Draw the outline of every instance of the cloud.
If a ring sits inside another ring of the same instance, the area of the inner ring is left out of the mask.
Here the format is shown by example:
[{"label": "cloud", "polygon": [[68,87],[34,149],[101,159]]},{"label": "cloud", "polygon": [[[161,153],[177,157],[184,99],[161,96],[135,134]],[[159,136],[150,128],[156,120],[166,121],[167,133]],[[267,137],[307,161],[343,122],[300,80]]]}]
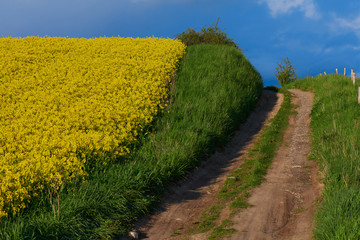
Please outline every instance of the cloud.
[{"label": "cloud", "polygon": [[[360,16],[355,17],[351,18],[345,18],[337,17],[335,13],[332,16],[333,21],[329,24],[330,29],[332,30],[332,34],[340,36],[347,36],[347,34],[355,34],[351,36],[354,36],[357,40],[357,45],[359,45],[360,41]],[[353,47],[354,50],[358,51],[360,49],[357,47]],[[350,37],[346,37],[347,41],[349,41],[348,38]]]},{"label": "cloud", "polygon": [[360,51],[360,46],[352,44],[344,44],[344,45],[333,47],[324,48],[323,52],[326,54],[334,53],[336,54],[340,53],[344,53],[346,51],[356,51],[356,52]]},{"label": "cloud", "polygon": [[268,6],[273,17],[276,17],[277,15],[291,13],[293,9],[298,9],[303,12],[307,18],[316,19],[318,19],[322,16],[317,11],[314,3],[313,0],[260,0],[260,3],[266,3]]},{"label": "cloud", "polygon": [[360,16],[356,17],[358,18],[350,19],[351,20],[347,19],[341,18],[334,16],[335,21],[333,25],[334,28],[349,30],[356,32],[356,33],[360,33]]}]

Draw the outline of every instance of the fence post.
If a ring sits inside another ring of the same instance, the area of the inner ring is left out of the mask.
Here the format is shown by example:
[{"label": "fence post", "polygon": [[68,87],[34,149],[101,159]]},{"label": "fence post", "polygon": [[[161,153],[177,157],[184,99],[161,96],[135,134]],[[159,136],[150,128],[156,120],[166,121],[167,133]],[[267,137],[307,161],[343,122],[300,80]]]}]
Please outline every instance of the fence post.
[{"label": "fence post", "polygon": [[344,67],[344,76],[346,76],[346,67]]},{"label": "fence post", "polygon": [[338,74],[338,68],[336,68],[336,74]]},{"label": "fence post", "polygon": [[351,76],[352,82],[353,80],[353,85],[355,85],[356,77],[356,76],[355,72],[352,72]]}]

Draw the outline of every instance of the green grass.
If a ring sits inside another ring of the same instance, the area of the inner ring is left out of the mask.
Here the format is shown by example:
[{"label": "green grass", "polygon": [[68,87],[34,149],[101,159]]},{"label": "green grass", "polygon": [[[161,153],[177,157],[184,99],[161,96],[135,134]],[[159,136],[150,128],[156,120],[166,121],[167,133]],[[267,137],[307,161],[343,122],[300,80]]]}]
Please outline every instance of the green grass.
[{"label": "green grass", "polygon": [[237,231],[233,228],[230,227],[234,225],[234,223],[233,222],[227,219],[223,221],[222,221],[221,225],[215,228],[214,229],[211,234],[209,238],[209,240],[219,240],[224,239],[225,236],[228,236],[232,234]]},{"label": "green grass", "polygon": [[[242,165],[228,177],[218,195],[218,200],[213,206],[203,212],[201,220],[197,226],[192,231],[204,232],[212,230],[210,235],[212,239],[219,239],[226,235],[231,235],[234,231],[234,229],[224,229],[223,222],[220,226],[216,227],[216,222],[223,208],[228,205],[232,211],[233,214],[242,209],[250,206],[247,201],[249,194],[249,190],[259,185],[263,180],[269,166],[270,166],[278,148],[282,142],[284,133],[288,125],[289,116],[293,111],[293,106],[291,103],[291,93],[285,90],[280,90],[284,95],[284,101],[278,113],[271,121],[269,125],[265,127],[258,140],[254,143],[254,147],[249,152],[249,156],[242,161],[244,161]],[[231,221],[227,219],[226,222]]]},{"label": "green grass", "polygon": [[323,176],[324,188],[315,219],[316,221],[316,227],[314,231],[314,235],[316,239],[360,239],[360,158],[359,154],[360,148],[360,132],[359,128],[360,116],[360,106],[357,102],[357,97],[359,82],[354,86],[350,78],[339,75],[329,75],[312,78],[307,78],[296,81],[286,88],[298,88],[315,92],[314,104],[311,115],[311,126],[312,148],[311,157],[319,162]]},{"label": "green grass", "polygon": [[60,198],[60,215],[55,218],[45,196],[36,200],[27,209],[14,217],[6,219],[0,223],[0,239],[110,239],[124,235],[133,227],[133,223],[141,216],[151,213],[158,204],[166,188],[173,182],[182,177],[218,148],[228,142],[237,126],[245,119],[258,100],[262,89],[262,81],[260,76],[243,54],[236,48],[227,46],[197,45],[188,48],[186,57],[182,62],[173,89],[170,94],[171,106],[153,125],[133,149],[133,153],[126,158],[116,163],[102,167],[98,166],[90,174],[88,181],[77,187],[65,189]]},{"label": "green grass", "polygon": [[201,217],[201,221],[199,223],[197,231],[202,233],[211,230],[214,226],[215,228],[215,220],[217,220],[220,215],[222,208],[222,206],[218,203],[210,207],[204,211]]}]

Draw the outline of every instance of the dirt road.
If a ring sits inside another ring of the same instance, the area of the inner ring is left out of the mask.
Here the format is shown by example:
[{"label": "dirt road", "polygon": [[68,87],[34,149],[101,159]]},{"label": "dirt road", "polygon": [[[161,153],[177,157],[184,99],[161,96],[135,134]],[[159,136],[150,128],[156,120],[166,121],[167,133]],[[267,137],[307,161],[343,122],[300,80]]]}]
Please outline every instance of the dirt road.
[{"label": "dirt road", "polygon": [[[294,95],[293,102],[299,106],[296,115],[291,116],[289,126],[285,133],[284,140],[263,183],[252,191],[249,203],[254,206],[245,209],[231,219],[235,223],[233,227],[237,230],[231,239],[311,239],[313,223],[312,221],[314,200],[319,196],[321,186],[317,180],[317,169],[316,164],[307,160],[307,156],[309,152],[309,126],[313,95],[299,90],[290,90]],[[159,240],[168,239],[208,239],[208,234],[187,235],[186,233],[193,223],[197,221],[205,208],[216,201],[215,195],[223,185],[227,176],[241,165],[242,158],[246,157],[248,151],[252,146],[254,141],[265,124],[278,112],[284,96],[268,91],[264,91],[256,109],[236,133],[231,143],[222,151],[215,154],[200,167],[188,176],[186,180],[173,187],[156,214],[150,218],[144,218],[136,225],[140,232],[139,238]],[[175,231],[181,235],[174,235]]]},{"label": "dirt road", "polygon": [[297,105],[297,114],[290,117],[289,126],[285,133],[283,142],[276,155],[263,183],[257,188],[252,191],[249,202],[253,207],[248,208],[233,218],[237,232],[233,234],[231,239],[245,239],[249,240],[270,239],[297,239],[306,240],[312,238],[313,223],[312,219],[315,201],[320,195],[321,186],[318,179],[316,162],[308,161],[307,157],[310,151],[309,144],[309,134],[310,114],[312,106],[313,94],[296,90],[290,90],[294,94],[293,103]]},{"label": "dirt road", "polygon": [[215,197],[217,193],[223,185],[227,175],[239,167],[242,162],[241,158],[246,156],[247,150],[251,148],[253,142],[267,121],[275,116],[280,107],[283,100],[283,95],[275,93],[271,91],[264,91],[255,109],[244,123],[235,134],[234,138],[223,151],[217,152],[192,173],[187,176],[185,180],[177,185],[172,187],[161,205],[160,209],[155,215],[150,218],[144,218],[136,225],[140,232],[140,239],[152,239],[156,240],[171,239],[177,239],[170,236],[176,232],[179,232],[180,227],[184,233],[198,218],[204,209],[216,200]]}]

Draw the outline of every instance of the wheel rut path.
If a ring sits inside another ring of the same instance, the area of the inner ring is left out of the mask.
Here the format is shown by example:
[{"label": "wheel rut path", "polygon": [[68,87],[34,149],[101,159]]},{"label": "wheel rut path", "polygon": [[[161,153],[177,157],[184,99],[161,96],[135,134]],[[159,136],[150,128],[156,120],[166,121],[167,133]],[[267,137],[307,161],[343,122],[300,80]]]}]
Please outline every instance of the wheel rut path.
[{"label": "wheel rut path", "polygon": [[[262,184],[251,191],[249,201],[252,206],[232,216],[231,219],[235,224],[231,227],[237,230],[232,236],[225,239],[300,239],[304,240],[312,238],[314,203],[320,195],[321,185],[318,180],[318,169],[315,163],[306,159],[309,153],[310,132],[309,128],[313,94],[296,90],[290,90],[293,95],[293,103],[297,105],[296,113],[290,117],[289,125],[284,135],[284,139]],[[187,230],[191,229],[193,223],[198,221],[202,212],[209,206],[216,202],[216,196],[223,185],[228,175],[239,167],[263,129],[279,110],[283,101],[283,95],[275,92],[264,90],[262,95],[255,109],[250,115],[245,123],[241,125],[231,141],[222,151],[218,151],[191,173],[182,181],[172,186],[164,198],[158,211],[152,216],[141,219],[136,225],[139,235],[139,239],[169,240],[182,239],[208,239],[208,233],[190,235]],[[220,216],[219,222],[230,217],[230,210],[226,206]]]},{"label": "wheel rut path", "polygon": [[235,228],[237,232],[233,234],[231,239],[257,239],[296,239],[303,240],[312,239],[314,225],[313,218],[315,202],[320,196],[322,186],[319,180],[317,163],[307,160],[310,150],[310,115],[312,107],[313,97],[312,93],[295,90],[289,90],[293,95],[293,104],[297,105],[296,110],[296,114],[290,116],[289,125],[284,135],[284,140],[277,153],[267,174],[263,183],[252,191],[251,196],[248,201],[253,207],[248,208],[234,216],[232,220],[236,223]]}]

